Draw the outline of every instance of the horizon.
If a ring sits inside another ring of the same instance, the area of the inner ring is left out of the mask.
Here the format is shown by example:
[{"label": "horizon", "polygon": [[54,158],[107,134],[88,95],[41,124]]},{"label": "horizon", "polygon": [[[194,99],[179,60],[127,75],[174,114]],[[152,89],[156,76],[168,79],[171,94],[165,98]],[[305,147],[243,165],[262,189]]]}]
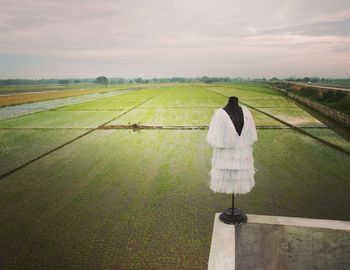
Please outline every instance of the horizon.
[{"label": "horizon", "polygon": [[350,78],[350,2],[345,0],[326,1],[312,0],[307,2],[300,0],[276,1],[238,0],[234,1],[222,0],[217,3],[196,0],[171,2],[147,1],[131,1],[121,0],[116,2],[92,0],[88,2],[80,0],[53,2],[41,0],[31,1],[17,0],[13,1],[2,0],[0,12],[0,79],[41,79],[94,78],[101,75],[108,77],[133,78],[141,77],[145,79],[178,77],[189,78],[203,77],[258,78],[320,77],[329,78]]},{"label": "horizon", "polygon": [[212,78],[228,78],[232,80],[242,79],[243,80],[260,80],[264,79],[269,80],[275,78],[279,80],[298,79],[302,79],[307,77],[309,78],[332,79],[348,80],[350,77],[325,77],[314,75],[316,76],[305,76],[299,77],[295,76],[281,77],[274,76],[270,77],[240,77],[218,76],[207,76],[207,75],[187,77],[183,76],[156,77],[145,77],[137,76],[131,77],[109,76],[101,75],[97,75],[94,77],[58,77],[36,78],[0,78],[0,81],[7,80],[31,80],[35,81],[40,80],[65,80],[63,79],[72,80],[76,79],[87,80],[94,80],[100,76],[104,76],[108,79],[122,79],[131,80],[140,78],[148,80],[157,79],[167,79],[176,78],[193,79],[197,79],[205,77]]}]

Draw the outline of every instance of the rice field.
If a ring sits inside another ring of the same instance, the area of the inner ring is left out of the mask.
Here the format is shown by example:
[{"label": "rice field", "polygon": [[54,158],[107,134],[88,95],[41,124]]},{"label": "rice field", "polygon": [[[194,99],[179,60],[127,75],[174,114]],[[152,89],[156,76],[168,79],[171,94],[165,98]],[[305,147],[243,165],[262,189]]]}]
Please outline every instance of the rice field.
[{"label": "rice field", "polygon": [[[116,91],[124,89],[131,88],[131,85],[115,85],[103,86],[91,84],[85,85],[84,84],[80,85],[56,86],[38,86],[34,89],[33,86],[0,86],[0,106],[6,106],[19,104],[23,104],[33,102],[43,101],[62,98],[74,97],[91,94],[107,93],[112,91]],[[139,87],[143,87],[140,84]]]},{"label": "rice field", "polygon": [[207,129],[175,130],[147,129],[114,129],[113,126],[134,124],[170,126],[207,126],[215,109],[225,106],[230,95],[238,96],[240,102],[250,108],[258,130],[258,140],[254,146],[254,161],[256,169],[255,186],[249,194],[236,196],[236,205],[249,214],[274,215],[329,219],[350,220],[350,154],[350,143],[305,111],[294,102],[270,89],[255,85],[243,84],[210,85],[198,84],[155,86],[121,94],[94,98],[76,103],[60,103],[37,113],[7,118],[0,121],[0,269],[207,269],[214,214],[230,206],[231,195],[212,193],[208,186],[212,150],[205,140]]},{"label": "rice field", "polygon": [[[24,115],[32,114],[37,112],[50,110],[70,105],[82,103],[86,103],[90,101],[98,102],[100,99],[103,100],[103,98],[115,96],[129,92],[143,89],[142,86],[138,86],[134,88],[128,88],[108,91],[89,94],[85,92],[81,92],[79,96],[68,97],[56,99],[50,99],[48,100],[29,103],[19,104],[13,104],[6,106],[0,107],[0,121]],[[0,96],[0,100],[4,97]],[[88,109],[93,111],[93,108]]]}]

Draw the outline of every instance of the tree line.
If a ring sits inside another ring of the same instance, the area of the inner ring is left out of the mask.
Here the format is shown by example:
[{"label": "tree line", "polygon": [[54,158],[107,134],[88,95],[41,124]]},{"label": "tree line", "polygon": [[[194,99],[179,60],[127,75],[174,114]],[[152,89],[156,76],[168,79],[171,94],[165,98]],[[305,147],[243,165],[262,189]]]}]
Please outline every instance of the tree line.
[{"label": "tree line", "polygon": [[156,78],[156,77],[149,79],[141,78],[143,77],[132,78],[114,77],[108,78],[105,76],[100,76],[94,79],[93,78],[77,79],[0,79],[0,85],[29,85],[60,84],[65,85],[69,84],[84,83],[110,84],[118,84],[141,83],[181,83],[202,82],[206,83],[223,82],[227,82],[246,81],[247,79],[239,77],[235,78],[223,77],[210,77],[206,76],[198,77],[176,77]]},{"label": "tree line", "polygon": [[141,77],[133,78],[114,77],[108,78],[105,76],[100,76],[96,78],[82,78],[78,79],[74,78],[60,79],[0,79],[0,85],[33,85],[56,84],[66,85],[69,84],[88,83],[106,84],[120,84],[143,83],[190,83],[197,82],[206,83],[229,82],[263,82],[268,81],[272,82],[281,81],[301,82],[308,83],[317,83],[345,85],[350,85],[350,78],[341,78],[307,77],[297,78],[299,77],[291,77],[280,79],[276,77],[270,79],[262,78],[224,77],[211,77],[207,76],[197,77],[171,77],[146,79]]}]

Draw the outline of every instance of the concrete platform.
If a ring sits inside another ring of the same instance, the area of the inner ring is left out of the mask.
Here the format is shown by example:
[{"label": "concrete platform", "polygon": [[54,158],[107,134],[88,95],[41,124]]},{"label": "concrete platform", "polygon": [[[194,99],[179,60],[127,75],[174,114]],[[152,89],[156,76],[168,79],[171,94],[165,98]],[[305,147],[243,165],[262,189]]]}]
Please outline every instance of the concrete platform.
[{"label": "concrete platform", "polygon": [[345,221],[291,217],[256,215],[248,214],[248,222],[244,224],[234,226],[225,224],[219,221],[219,213],[215,213],[215,218],[208,265],[208,270],[249,270],[258,270],[273,269],[280,270],[303,269],[307,270],[314,269],[332,269],[341,270],[350,269],[350,221]]}]

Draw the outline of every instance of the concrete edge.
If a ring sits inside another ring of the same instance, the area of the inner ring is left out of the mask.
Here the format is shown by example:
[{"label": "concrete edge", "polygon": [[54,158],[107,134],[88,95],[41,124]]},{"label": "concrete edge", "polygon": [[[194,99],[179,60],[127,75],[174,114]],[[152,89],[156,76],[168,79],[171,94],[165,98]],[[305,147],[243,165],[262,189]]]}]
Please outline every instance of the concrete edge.
[{"label": "concrete edge", "polygon": [[350,231],[350,221],[333,220],[323,219],[315,219],[296,217],[274,216],[263,215],[247,214],[248,219],[248,223],[272,224],[277,225],[282,225],[297,226],[308,227],[323,228],[330,229],[343,230]]},{"label": "concrete edge", "polygon": [[223,270],[221,269],[230,270],[235,270],[235,226],[222,223],[219,219],[219,215],[222,213],[216,213],[214,220],[214,225],[211,243],[209,259],[208,264],[208,270]]},{"label": "concrete edge", "polygon": [[[235,228],[236,226],[223,223],[219,220],[219,215],[222,213],[215,213],[214,223],[208,264],[208,270],[235,270]],[[275,216],[247,214],[248,219],[248,223],[268,224],[275,225],[283,225],[316,228],[322,228],[329,229],[350,231],[350,221],[319,219],[314,219],[297,217]],[[245,226],[243,224],[239,226]]]}]

